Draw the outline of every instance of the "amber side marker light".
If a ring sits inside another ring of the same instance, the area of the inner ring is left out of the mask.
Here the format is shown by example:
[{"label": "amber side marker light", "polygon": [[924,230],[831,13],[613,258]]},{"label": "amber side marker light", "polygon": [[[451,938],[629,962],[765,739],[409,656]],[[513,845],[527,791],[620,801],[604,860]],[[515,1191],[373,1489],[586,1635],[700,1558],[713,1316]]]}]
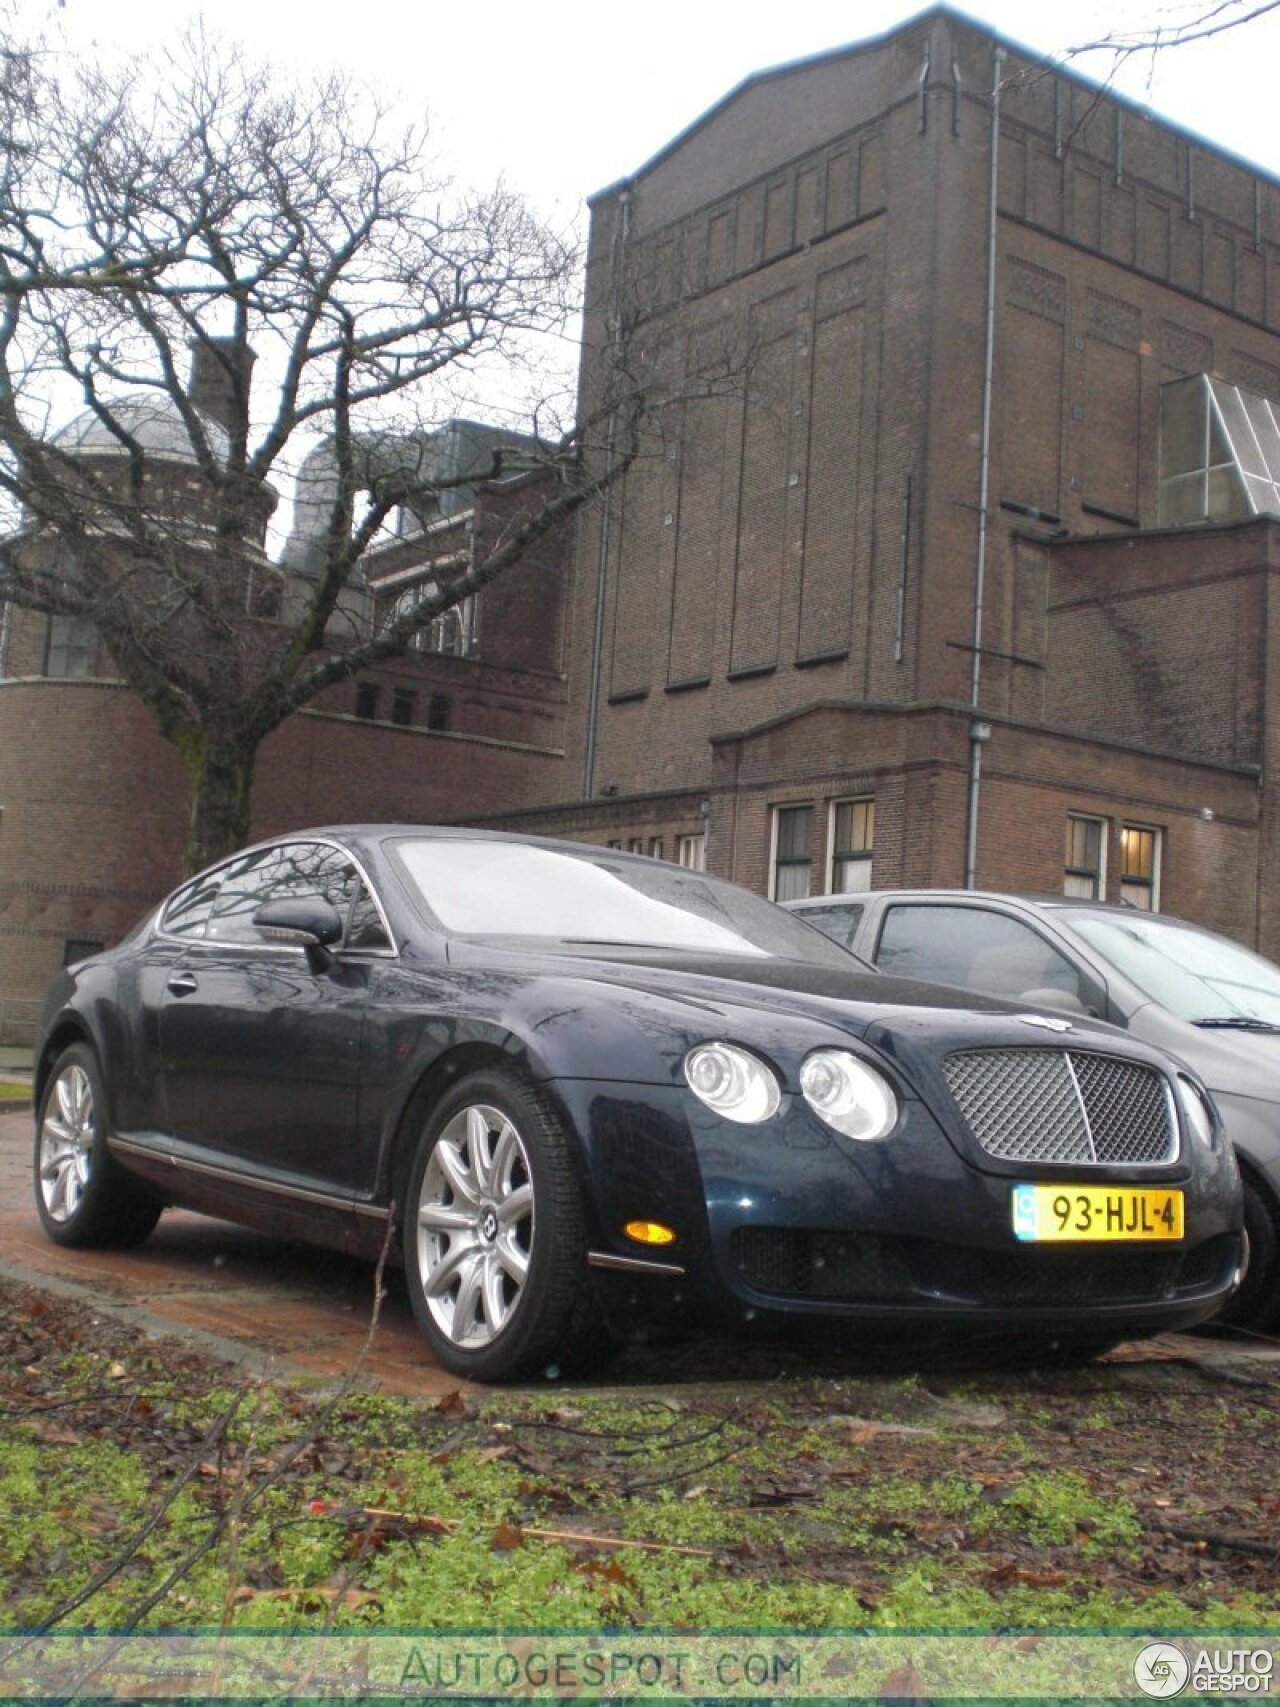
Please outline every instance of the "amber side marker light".
[{"label": "amber side marker light", "polygon": [[675,1242],[677,1235],[672,1229],[655,1222],[639,1220],[633,1220],[626,1224],[624,1230],[628,1237],[637,1242],[652,1245],[668,1245]]}]

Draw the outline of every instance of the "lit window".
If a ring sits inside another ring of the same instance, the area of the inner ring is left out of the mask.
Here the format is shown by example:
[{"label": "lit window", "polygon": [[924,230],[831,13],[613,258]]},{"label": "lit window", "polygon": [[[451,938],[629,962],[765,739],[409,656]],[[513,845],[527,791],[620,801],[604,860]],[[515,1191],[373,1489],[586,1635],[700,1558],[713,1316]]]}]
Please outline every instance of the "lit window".
[{"label": "lit window", "polygon": [[1125,824],[1121,831],[1121,900],[1141,910],[1158,911],[1161,843],[1161,832],[1156,829]]},{"label": "lit window", "polygon": [[1105,892],[1105,823],[1101,820],[1068,814],[1066,829],[1063,892],[1066,896],[1089,899],[1101,899]]},{"label": "lit window", "polygon": [[812,836],[814,812],[812,805],[774,808],[774,848],[772,898],[779,902],[806,897],[811,893],[812,865]]},{"label": "lit window", "polygon": [[872,867],[875,824],[875,801],[871,797],[834,803],[832,807],[830,893],[864,892],[872,888]]},{"label": "lit window", "polygon": [[696,871],[706,871],[706,834],[692,834],[677,836],[677,864]]}]

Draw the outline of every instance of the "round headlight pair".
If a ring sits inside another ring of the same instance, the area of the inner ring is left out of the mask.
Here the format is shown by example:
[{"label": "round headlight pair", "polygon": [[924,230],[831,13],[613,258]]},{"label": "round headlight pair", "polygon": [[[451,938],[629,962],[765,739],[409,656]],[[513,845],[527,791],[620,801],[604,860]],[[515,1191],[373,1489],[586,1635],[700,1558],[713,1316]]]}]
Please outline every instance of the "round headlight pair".
[{"label": "round headlight pair", "polygon": [[[824,1122],[843,1135],[859,1141],[874,1141],[886,1136],[898,1121],[899,1105],[893,1089],[880,1073],[849,1051],[822,1048],[807,1056],[800,1070],[801,1089],[807,1103]],[[781,1103],[781,1088],[772,1070],[750,1052],[730,1044],[718,1042],[695,1046],[684,1059],[686,1082],[701,1101],[723,1117],[743,1124],[757,1124],[772,1117]]]}]

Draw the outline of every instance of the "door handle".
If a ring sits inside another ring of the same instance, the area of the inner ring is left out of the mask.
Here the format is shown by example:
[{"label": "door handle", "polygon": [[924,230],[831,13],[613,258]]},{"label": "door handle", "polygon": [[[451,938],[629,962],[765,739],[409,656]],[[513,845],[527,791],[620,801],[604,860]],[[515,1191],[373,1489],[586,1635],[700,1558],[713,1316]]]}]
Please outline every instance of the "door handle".
[{"label": "door handle", "polygon": [[186,972],[177,972],[170,977],[166,987],[169,993],[180,997],[194,993],[198,987],[198,981],[193,974]]}]

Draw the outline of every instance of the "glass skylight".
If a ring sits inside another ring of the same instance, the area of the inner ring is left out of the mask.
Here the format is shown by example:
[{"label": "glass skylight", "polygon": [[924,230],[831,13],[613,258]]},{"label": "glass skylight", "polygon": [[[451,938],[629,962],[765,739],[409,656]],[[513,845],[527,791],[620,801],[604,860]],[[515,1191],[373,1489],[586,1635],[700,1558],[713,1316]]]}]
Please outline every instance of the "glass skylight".
[{"label": "glass skylight", "polygon": [[1159,521],[1162,526],[1241,520],[1260,514],[1280,515],[1280,406],[1203,373],[1162,386],[1159,503]]}]

